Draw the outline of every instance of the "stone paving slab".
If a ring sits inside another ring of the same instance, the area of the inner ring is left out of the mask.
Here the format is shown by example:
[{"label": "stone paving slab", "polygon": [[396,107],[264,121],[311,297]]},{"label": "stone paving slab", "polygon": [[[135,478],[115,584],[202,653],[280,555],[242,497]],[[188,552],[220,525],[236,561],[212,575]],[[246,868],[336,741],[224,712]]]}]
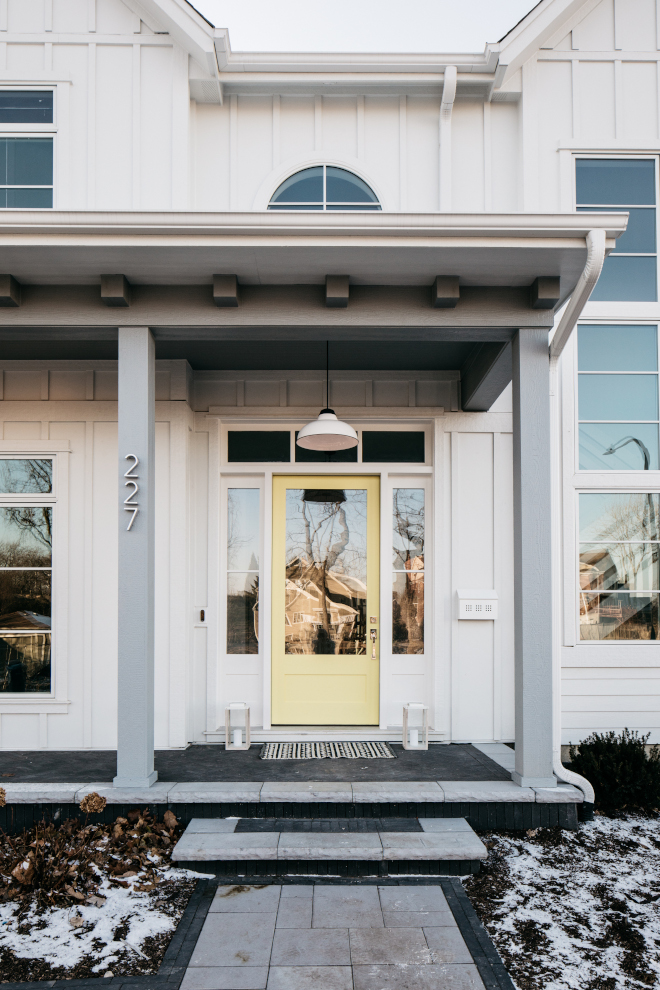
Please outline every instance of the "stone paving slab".
[{"label": "stone paving slab", "polygon": [[328,803],[353,802],[352,785],[347,782],[303,781],[299,782],[265,782],[261,788],[260,803],[270,803],[274,802],[283,803],[320,802]]},{"label": "stone paving slab", "polygon": [[272,912],[255,915],[247,913],[239,914],[209,912],[190,962],[190,968],[203,967],[263,967],[269,965],[275,926],[276,913]]},{"label": "stone paving slab", "polygon": [[311,967],[272,967],[270,971],[267,990],[353,990],[352,972],[350,967],[328,967],[315,966]]},{"label": "stone paving slab", "polygon": [[256,885],[252,886],[234,885],[218,886],[209,910],[210,912],[236,914],[251,913],[277,912],[280,898],[280,885]]},{"label": "stone paving slab", "polygon": [[193,818],[188,824],[185,831],[190,834],[209,834],[230,833],[234,832],[238,823],[239,819],[213,819]]},{"label": "stone paving slab", "polygon": [[326,860],[379,861],[383,859],[383,847],[380,833],[327,833],[304,832],[300,833],[280,833],[277,855],[278,860]]},{"label": "stone paving slab", "polygon": [[378,889],[373,886],[348,887],[344,886],[317,886],[314,891],[312,928],[383,928],[384,924]]},{"label": "stone paving slab", "polygon": [[172,860],[176,862],[231,860],[236,861],[276,860],[279,833],[190,833],[186,831],[176,845],[172,853]]},{"label": "stone paving slab", "polygon": [[534,803],[536,799],[535,791],[531,788],[524,788],[511,781],[473,781],[441,782],[445,802],[486,803],[501,802]]},{"label": "stone paving slab", "polygon": [[488,855],[486,847],[474,832],[449,832],[396,833],[380,833],[383,860],[388,861],[410,860],[463,861],[486,860]]},{"label": "stone paving slab", "polygon": [[387,803],[428,802],[443,803],[445,799],[443,790],[440,784],[434,781],[399,781],[395,782],[353,782],[352,787],[353,799],[354,803]]},{"label": "stone paving slab", "polygon": [[354,966],[353,970],[354,990],[484,990],[484,985],[475,965],[465,966],[441,966],[435,965],[427,966],[398,964],[391,965]]},{"label": "stone paving slab", "polygon": [[350,966],[352,953],[352,940],[350,946],[348,929],[310,929],[276,929],[271,954],[271,966]]},{"label": "stone paving slab", "polygon": [[419,818],[418,820],[421,827],[424,832],[438,833],[455,832],[472,832],[473,830],[465,818],[446,818],[442,819],[430,818]]}]

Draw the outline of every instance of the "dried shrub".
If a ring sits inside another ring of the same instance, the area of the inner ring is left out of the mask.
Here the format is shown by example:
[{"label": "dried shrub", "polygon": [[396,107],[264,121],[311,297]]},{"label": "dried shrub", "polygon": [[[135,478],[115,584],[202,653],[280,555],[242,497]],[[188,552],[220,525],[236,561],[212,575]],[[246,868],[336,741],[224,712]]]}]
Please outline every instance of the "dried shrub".
[{"label": "dried shrub", "polygon": [[581,742],[578,747],[570,746],[571,769],[587,778],[595,788],[595,807],[607,815],[633,811],[647,813],[657,811],[660,807],[660,747],[654,746],[647,752],[649,734],[641,736],[635,731],[625,730],[619,735],[612,731],[604,734],[594,733]]},{"label": "dried shrub", "polygon": [[140,874],[140,883],[132,888],[140,891],[153,890],[159,881],[158,870],[169,866],[171,851],[179,836],[176,820],[170,811],[165,813],[165,821],[159,822],[147,810],[130,812],[129,818],[118,817],[113,824],[85,825],[73,818],[58,825],[43,823],[12,837],[0,832],[0,901],[20,901],[26,908],[35,901],[40,906],[100,903],[99,885],[105,878],[115,886],[129,887],[131,878]]},{"label": "dried shrub", "polygon": [[107,802],[106,798],[101,796],[96,792],[91,792],[82,799],[79,805],[80,809],[86,814],[95,813],[100,813],[105,809]]}]

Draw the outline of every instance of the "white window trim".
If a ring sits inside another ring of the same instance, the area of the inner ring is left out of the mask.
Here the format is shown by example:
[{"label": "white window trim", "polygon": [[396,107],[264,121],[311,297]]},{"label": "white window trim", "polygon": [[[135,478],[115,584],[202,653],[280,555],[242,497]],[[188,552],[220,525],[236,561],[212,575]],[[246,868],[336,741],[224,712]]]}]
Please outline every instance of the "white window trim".
[{"label": "white window trim", "polygon": [[1,496],[0,503],[53,505],[52,594],[51,675],[51,692],[47,694],[0,695],[0,714],[66,714],[71,703],[67,698],[68,684],[68,628],[70,619],[68,598],[69,542],[69,466],[70,446],[67,441],[0,441],[0,457],[53,458],[53,491],[45,496]]}]

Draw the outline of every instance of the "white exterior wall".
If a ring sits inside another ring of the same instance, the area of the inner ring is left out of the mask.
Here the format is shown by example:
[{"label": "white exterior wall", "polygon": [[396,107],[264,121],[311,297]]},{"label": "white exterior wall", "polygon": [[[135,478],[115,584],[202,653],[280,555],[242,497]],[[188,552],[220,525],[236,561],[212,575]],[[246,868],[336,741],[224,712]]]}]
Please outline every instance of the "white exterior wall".
[{"label": "white exterior wall", "polygon": [[[261,210],[284,177],[306,165],[329,162],[355,171],[374,187],[385,210],[423,212],[438,210],[440,95],[420,96],[390,94],[227,93],[223,106],[189,101],[190,56],[154,23],[145,23],[121,0],[0,0],[0,86],[56,86],[56,123],[17,131],[54,132],[56,209]],[[457,96],[452,118],[451,209],[458,212],[573,211],[576,154],[660,154],[660,16],[656,0],[587,0],[528,57],[515,59],[489,102]],[[446,412],[433,418],[433,607],[427,606],[434,644],[433,662],[413,674],[384,665],[383,724],[397,724],[401,693],[422,693],[432,707],[435,729],[448,739],[513,739],[513,662],[510,419],[505,394],[489,414]],[[66,658],[56,646],[56,700],[0,701],[2,748],[114,747],[116,691],[115,464],[116,410],[112,370],[102,362],[26,368],[4,365],[3,436],[6,444],[62,444],[67,467],[69,539],[66,571],[56,559],[56,595],[68,595],[70,606]],[[256,725],[266,683],[260,671],[233,673],[219,655],[220,468],[217,423],[200,415],[212,404],[226,405],[201,373],[196,376],[196,417],[184,398],[168,399],[159,391],[157,438],[158,504],[156,745],[180,746],[217,728],[224,702],[243,695],[254,704]],[[589,486],[635,488],[641,476],[575,477],[574,347],[570,346],[561,361],[563,552],[555,564],[561,575],[563,695],[563,742],[576,741],[594,729],[638,727],[660,742],[660,647],[647,643],[580,643],[576,638],[575,491]],[[500,619],[495,624],[458,622],[455,613],[456,587],[494,587],[500,594]],[[660,322],[660,303],[590,303],[584,318],[599,322]],[[651,473],[643,482],[658,490],[659,473]],[[203,606],[210,621],[194,621]]]}]

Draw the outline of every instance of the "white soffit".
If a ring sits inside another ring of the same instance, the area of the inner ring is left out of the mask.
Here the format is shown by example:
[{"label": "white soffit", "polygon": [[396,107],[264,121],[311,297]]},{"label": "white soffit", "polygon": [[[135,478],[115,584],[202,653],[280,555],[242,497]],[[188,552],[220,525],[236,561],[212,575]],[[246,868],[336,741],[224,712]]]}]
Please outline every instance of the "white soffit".
[{"label": "white soffit", "polygon": [[595,228],[606,229],[609,250],[626,225],[627,213],[471,215],[428,214],[248,213],[214,214],[196,213],[122,213],[31,211],[3,211],[0,226],[0,269],[27,284],[97,284],[102,272],[120,272],[135,284],[191,285],[211,283],[213,274],[234,273],[244,284],[322,284],[327,274],[348,274],[353,284],[390,285],[429,285],[437,275],[459,276],[463,285],[527,286],[538,276],[561,276],[563,296],[572,290],[585,264],[587,231]]}]

